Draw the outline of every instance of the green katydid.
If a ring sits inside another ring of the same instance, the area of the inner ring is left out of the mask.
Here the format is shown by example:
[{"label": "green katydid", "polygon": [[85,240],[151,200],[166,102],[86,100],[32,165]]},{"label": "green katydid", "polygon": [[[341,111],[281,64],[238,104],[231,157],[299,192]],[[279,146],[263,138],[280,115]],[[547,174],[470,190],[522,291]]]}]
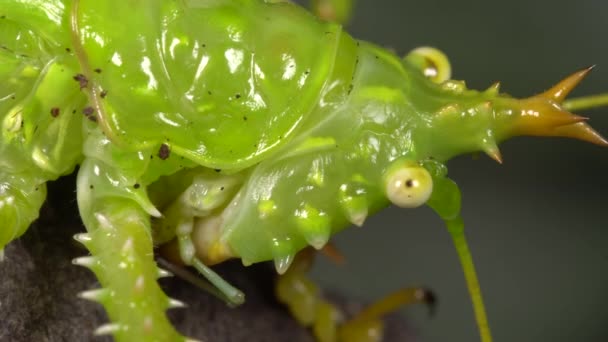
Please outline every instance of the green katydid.
[{"label": "green katydid", "polygon": [[[403,59],[383,48],[352,38],[338,24],[321,21],[297,6],[286,2],[247,0],[122,1],[56,0],[46,2],[6,0],[0,14],[0,74],[6,81],[0,88],[1,139],[0,180],[0,248],[21,235],[35,218],[45,196],[45,183],[68,173],[80,164],[77,188],[80,213],[88,232],[77,236],[92,254],[74,261],[94,271],[103,287],[80,295],[103,304],[112,322],[97,331],[114,335],[117,340],[185,340],[165,319],[164,310],[180,305],[165,296],[155,282],[160,273],[152,257],[154,245],[175,246],[178,260],[194,267],[236,305],[243,301],[243,294],[219,277],[207,266],[238,257],[245,265],[274,259],[278,273],[289,272],[297,253],[308,246],[321,250],[333,235],[352,224],[361,225],[369,215],[391,204],[408,208],[427,204],[445,220],[459,252],[474,305],[482,341],[489,342],[491,337],[474,269],[463,237],[459,188],[448,178],[444,162],[459,154],[483,151],[500,162],[499,142],[517,135],[565,136],[607,146],[608,142],[577,116],[566,111],[565,106],[586,107],[601,105],[606,101],[561,104],[567,94],[591,69],[582,69],[543,93],[520,101],[501,93],[496,85],[484,91],[468,90],[462,82],[450,80],[449,66],[436,49],[416,49]],[[317,333],[322,341],[334,340],[333,334]],[[295,312],[300,305],[283,298]]]}]

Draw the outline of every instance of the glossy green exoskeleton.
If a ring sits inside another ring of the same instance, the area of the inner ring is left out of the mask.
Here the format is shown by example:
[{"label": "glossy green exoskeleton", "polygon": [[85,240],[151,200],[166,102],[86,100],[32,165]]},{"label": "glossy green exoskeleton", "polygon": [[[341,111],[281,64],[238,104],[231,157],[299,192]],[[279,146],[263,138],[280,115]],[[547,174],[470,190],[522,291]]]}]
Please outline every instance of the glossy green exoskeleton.
[{"label": "glossy green exoskeleton", "polygon": [[403,59],[382,48],[351,38],[339,25],[320,21],[294,4],[258,0],[104,1],[80,0],[3,0],[0,14],[0,249],[21,235],[35,218],[45,197],[45,183],[71,172],[78,164],[78,207],[88,232],[76,237],[92,254],[74,261],[96,273],[102,288],[80,294],[104,305],[112,322],[98,330],[121,341],[152,340],[164,341],[185,340],[166,319],[164,310],[181,304],[166,297],[155,281],[164,274],[153,261],[154,245],[174,246],[181,261],[196,268],[234,303],[242,302],[243,295],[220,278],[206,266],[239,257],[245,265],[273,259],[279,273],[287,272],[297,252],[307,247],[324,248],[330,237],[351,224],[362,225],[365,218],[392,203],[401,207],[430,206],[444,219],[455,241],[465,271],[483,342],[491,339],[471,258],[464,240],[459,188],[448,178],[444,162],[459,154],[481,150],[500,161],[497,143],[516,135],[566,136],[608,146],[608,142],[575,115],[560,106],[566,95],[591,69],[580,70],[543,94],[520,100],[501,94],[496,86],[484,91],[467,90],[462,82],[450,80],[444,69],[428,66],[434,50],[416,50]]}]

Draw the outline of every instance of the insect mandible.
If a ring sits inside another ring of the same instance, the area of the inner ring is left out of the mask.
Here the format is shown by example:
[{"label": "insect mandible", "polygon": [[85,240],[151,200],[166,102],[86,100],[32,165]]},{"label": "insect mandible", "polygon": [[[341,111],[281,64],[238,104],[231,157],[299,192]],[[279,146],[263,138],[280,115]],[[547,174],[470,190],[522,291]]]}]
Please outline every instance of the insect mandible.
[{"label": "insect mandible", "polygon": [[183,340],[164,318],[164,310],[174,305],[155,284],[159,272],[151,256],[153,243],[176,245],[178,258],[197,269],[236,303],[242,301],[242,294],[214,274],[207,266],[236,256],[246,264],[274,259],[279,274],[288,271],[298,251],[308,245],[321,249],[333,235],[351,223],[361,225],[366,217],[392,202],[405,208],[428,204],[444,218],[458,242],[484,342],[491,339],[477,285],[463,240],[458,187],[446,177],[445,161],[458,154],[481,150],[500,160],[497,143],[513,135],[571,136],[606,146],[606,142],[579,118],[562,109],[559,103],[590,69],[583,69],[543,94],[520,101],[500,93],[497,86],[478,93],[442,76],[431,81],[423,75],[428,50],[413,52],[404,60],[383,49],[351,38],[337,25],[320,22],[292,4],[256,1],[92,2],[93,1],[50,1],[44,8],[33,2],[8,1],[3,16],[2,76],[9,80],[2,88],[2,181],[2,246],[19,236],[36,216],[44,197],[44,183],[67,173],[79,164],[78,203],[88,232],[77,237],[93,254],[74,261],[93,270],[103,287],[80,295],[103,304],[113,322],[98,331],[111,333],[119,340],[150,339]]}]

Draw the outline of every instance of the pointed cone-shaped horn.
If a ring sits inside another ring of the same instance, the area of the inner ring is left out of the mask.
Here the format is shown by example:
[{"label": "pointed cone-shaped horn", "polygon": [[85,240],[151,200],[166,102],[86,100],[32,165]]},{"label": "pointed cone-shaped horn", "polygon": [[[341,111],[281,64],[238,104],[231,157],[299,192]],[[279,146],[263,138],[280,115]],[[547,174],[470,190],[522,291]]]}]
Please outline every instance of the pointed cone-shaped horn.
[{"label": "pointed cone-shaped horn", "polygon": [[586,68],[580,70],[572,74],[561,81],[548,90],[541,94],[536,96],[541,96],[555,101],[561,103],[566,97],[587,75],[595,66],[593,65]]},{"label": "pointed cone-shaped horn", "polygon": [[538,95],[527,99],[519,100],[512,104],[514,115],[511,128],[511,135],[552,136],[556,127],[573,124],[587,120],[587,118],[576,115],[564,110],[556,103]]},{"label": "pointed cone-shaped horn", "polygon": [[496,82],[486,89],[485,93],[491,95],[498,95],[500,91],[501,84],[500,82]]},{"label": "pointed cone-shaped horn", "polygon": [[491,158],[500,164],[502,164],[502,156],[500,151],[498,147],[495,143],[486,143],[482,148],[485,153]]},{"label": "pointed cone-shaped horn", "polygon": [[556,136],[573,138],[589,142],[604,147],[608,147],[608,141],[590,126],[584,122],[581,122],[573,124],[564,126],[555,127],[553,136]]},{"label": "pointed cone-shaped horn", "polygon": [[521,100],[503,97],[493,101],[496,105],[496,119],[501,123],[495,128],[500,141],[511,136],[523,135],[568,137],[587,141],[602,146],[608,146],[608,141],[584,122],[587,118],[570,113],[560,104],[577,84],[592,70],[593,66],[575,72],[548,90],[540,94]]}]

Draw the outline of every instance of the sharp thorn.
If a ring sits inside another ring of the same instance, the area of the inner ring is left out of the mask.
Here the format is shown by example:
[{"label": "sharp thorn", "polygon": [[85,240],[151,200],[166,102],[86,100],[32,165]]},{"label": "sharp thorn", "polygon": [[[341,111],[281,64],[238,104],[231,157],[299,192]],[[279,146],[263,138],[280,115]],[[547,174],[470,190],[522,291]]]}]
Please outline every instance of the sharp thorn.
[{"label": "sharp thorn", "polygon": [[351,211],[353,212],[348,212],[348,218],[350,222],[354,225],[358,227],[362,227],[368,215],[367,209],[359,212],[357,212]]},{"label": "sharp thorn", "polygon": [[570,75],[559,82],[551,88],[540,95],[541,96],[547,98],[552,99],[559,103],[561,103],[567,96],[585,77],[595,66],[593,65],[586,68],[580,70]]},{"label": "sharp thorn", "polygon": [[97,220],[99,224],[100,228],[104,229],[108,229],[112,227],[111,221],[104,215],[100,213],[95,213],[95,217]]},{"label": "sharp thorn", "polygon": [[79,298],[88,300],[96,302],[100,302],[105,298],[106,298],[109,292],[109,290],[102,288],[98,289],[89,290],[81,292],[77,295]]},{"label": "sharp thorn", "polygon": [[111,335],[121,330],[122,326],[120,324],[116,323],[109,323],[100,326],[94,331],[94,335],[96,336]]},{"label": "sharp thorn", "polygon": [[497,149],[495,150],[486,150],[485,152],[487,155],[498,163],[501,164],[503,163],[501,152]]},{"label": "sharp thorn", "polygon": [[78,233],[80,234],[75,234],[73,238],[80,243],[86,246],[88,243],[92,241],[92,239],[90,235],[86,233]]},{"label": "sharp thorn", "polygon": [[585,122],[580,122],[578,123],[561,126],[554,128],[554,135],[557,136],[573,138],[592,143],[604,147],[608,147],[608,141],[601,135]]},{"label": "sharp thorn", "polygon": [[169,309],[178,308],[184,308],[188,306],[183,302],[176,299],[170,298],[169,297],[169,301],[168,305]]},{"label": "sharp thorn", "polygon": [[86,256],[82,257],[79,257],[72,260],[73,265],[77,265],[85,267],[90,268],[96,264],[97,262],[97,258],[92,256]]},{"label": "sharp thorn", "polygon": [[329,234],[323,234],[319,232],[316,232],[316,235],[306,236],[307,243],[317,250],[321,249],[326,245],[329,240]]},{"label": "sharp thorn", "polygon": [[498,147],[494,141],[490,140],[485,140],[482,146],[483,151],[491,158],[500,164],[502,164],[502,156],[500,151]]},{"label": "sharp thorn", "polygon": [[500,90],[501,84],[500,82],[494,82],[486,91],[486,93],[495,95],[499,94]]},{"label": "sharp thorn", "polygon": [[282,275],[283,274],[288,270],[290,266],[294,259],[294,255],[286,255],[284,256],[275,258],[274,260],[275,268],[278,274]]},{"label": "sharp thorn", "polygon": [[170,272],[161,268],[158,268],[157,277],[158,279],[162,278],[173,277],[174,275]]}]

